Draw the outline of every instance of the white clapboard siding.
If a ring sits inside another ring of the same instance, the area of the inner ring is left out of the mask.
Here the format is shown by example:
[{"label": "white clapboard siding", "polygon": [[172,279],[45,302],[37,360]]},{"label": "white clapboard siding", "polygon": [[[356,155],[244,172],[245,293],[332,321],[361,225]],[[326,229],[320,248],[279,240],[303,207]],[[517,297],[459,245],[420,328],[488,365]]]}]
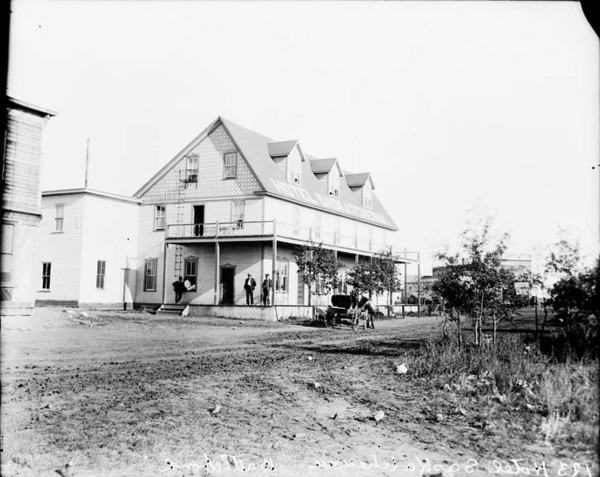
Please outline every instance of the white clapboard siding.
[{"label": "white clapboard siding", "polygon": [[[82,226],[84,210],[83,194],[72,195],[44,197],[42,204],[42,219],[40,223],[38,233],[37,276],[34,281],[35,295],[36,300],[73,301],[79,301],[80,278],[80,265],[82,242]],[[51,282],[49,291],[42,290],[42,262],[51,262]],[[63,232],[55,232],[55,212],[57,203],[64,205]]]},{"label": "white clapboard siding", "polygon": [[[93,195],[87,195],[84,200],[85,218],[83,224],[83,246],[81,255],[80,290],[80,303],[105,304],[115,304],[123,301],[124,283],[124,269],[127,263],[128,257],[135,257],[137,253],[137,216],[140,206],[136,203],[126,202]],[[96,288],[97,268],[99,259],[105,262],[104,288]]]}]

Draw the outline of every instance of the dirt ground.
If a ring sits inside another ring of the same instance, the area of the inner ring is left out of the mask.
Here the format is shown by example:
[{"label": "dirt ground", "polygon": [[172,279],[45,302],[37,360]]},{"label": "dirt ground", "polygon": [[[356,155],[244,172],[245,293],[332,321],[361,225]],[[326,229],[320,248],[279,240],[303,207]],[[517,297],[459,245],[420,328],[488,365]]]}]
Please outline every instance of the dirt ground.
[{"label": "dirt ground", "polygon": [[519,475],[598,475],[591,449],[567,456],[542,441],[537,424],[497,411],[492,426],[485,423],[486,410],[469,408],[469,403],[459,403],[449,394],[428,387],[396,371],[407,353],[440,333],[440,317],[394,319],[378,321],[375,330],[325,329],[292,322],[278,323],[156,315],[145,313],[88,312],[86,316],[78,312],[50,308],[38,309],[31,318],[1,318],[2,419],[2,476],[172,476],[193,475],[360,476]]}]

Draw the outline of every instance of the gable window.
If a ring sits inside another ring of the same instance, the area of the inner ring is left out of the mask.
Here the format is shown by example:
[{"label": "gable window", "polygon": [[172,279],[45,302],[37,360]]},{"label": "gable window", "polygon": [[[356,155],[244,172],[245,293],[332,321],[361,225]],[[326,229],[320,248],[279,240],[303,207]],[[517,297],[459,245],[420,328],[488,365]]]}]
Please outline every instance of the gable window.
[{"label": "gable window", "polygon": [[241,200],[237,201],[232,201],[232,220],[238,228],[243,228],[244,217],[245,213],[245,201]]},{"label": "gable window", "polygon": [[199,154],[191,154],[187,156],[186,165],[186,182],[198,182]]},{"label": "gable window", "polygon": [[338,197],[340,196],[340,177],[335,168],[336,167],[334,167],[328,176],[329,176],[329,193],[331,196]]},{"label": "gable window", "polygon": [[54,231],[57,232],[63,232],[64,226],[64,204],[56,204],[55,207],[55,216]]},{"label": "gable window", "polygon": [[287,284],[288,266],[289,262],[287,258],[277,257],[277,265],[275,281],[275,290],[278,292],[287,292]]},{"label": "gable window", "polygon": [[237,176],[237,153],[226,153],[224,156],[224,179],[235,179]]},{"label": "gable window", "polygon": [[188,291],[195,290],[197,281],[197,266],[198,262],[196,258],[192,257],[188,257],[185,261],[185,269],[184,267],[185,275],[184,282]]},{"label": "gable window", "polygon": [[156,205],[154,212],[154,231],[160,230],[165,230],[166,212],[166,207],[161,205]]},{"label": "gable window", "polygon": [[157,281],[157,267],[158,259],[150,259],[145,261],[144,282],[144,291],[156,291]]},{"label": "gable window", "polygon": [[96,288],[100,289],[104,289],[105,270],[106,266],[106,262],[102,260],[98,260],[97,263],[96,285]]},{"label": "gable window", "polygon": [[51,262],[42,262],[42,290],[50,290],[51,274]]}]

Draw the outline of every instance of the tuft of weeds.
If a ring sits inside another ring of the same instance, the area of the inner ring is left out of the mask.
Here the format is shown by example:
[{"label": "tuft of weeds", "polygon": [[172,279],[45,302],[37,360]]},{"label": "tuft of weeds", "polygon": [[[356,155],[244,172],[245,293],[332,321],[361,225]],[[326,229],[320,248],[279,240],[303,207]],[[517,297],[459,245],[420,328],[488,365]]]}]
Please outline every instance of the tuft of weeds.
[{"label": "tuft of weeds", "polygon": [[523,336],[500,336],[496,345],[487,348],[467,343],[459,346],[455,340],[428,342],[406,359],[411,375],[439,389],[451,390],[460,395],[486,400],[492,398],[512,409],[520,409],[539,416],[541,434],[547,442],[578,444],[597,448],[599,420],[598,411],[598,389],[599,381],[597,361],[573,355],[561,362],[540,353],[532,346],[527,344]]}]

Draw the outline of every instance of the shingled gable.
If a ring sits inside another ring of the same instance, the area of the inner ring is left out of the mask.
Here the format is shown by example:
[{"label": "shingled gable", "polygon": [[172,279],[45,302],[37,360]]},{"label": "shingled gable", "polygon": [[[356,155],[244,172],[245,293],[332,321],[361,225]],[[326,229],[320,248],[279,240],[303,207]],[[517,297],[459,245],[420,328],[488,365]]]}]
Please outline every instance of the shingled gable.
[{"label": "shingled gable", "polygon": [[[300,154],[306,158],[302,163],[302,185],[291,184],[272,158],[269,149],[269,144],[277,144],[277,141],[242,127],[220,116],[191,142],[133,195],[140,198],[147,191],[204,139],[220,125],[222,125],[252,172],[261,188],[254,193],[265,194],[373,224],[392,230],[398,230],[396,225],[378,200],[374,197],[372,210],[364,208],[344,181],[340,181],[340,198],[331,199],[325,187],[317,178],[311,168],[314,161],[333,161],[329,170],[337,163],[336,159],[318,160],[306,154]],[[288,143],[293,141],[283,141]],[[295,145],[299,146],[295,140]]]}]

